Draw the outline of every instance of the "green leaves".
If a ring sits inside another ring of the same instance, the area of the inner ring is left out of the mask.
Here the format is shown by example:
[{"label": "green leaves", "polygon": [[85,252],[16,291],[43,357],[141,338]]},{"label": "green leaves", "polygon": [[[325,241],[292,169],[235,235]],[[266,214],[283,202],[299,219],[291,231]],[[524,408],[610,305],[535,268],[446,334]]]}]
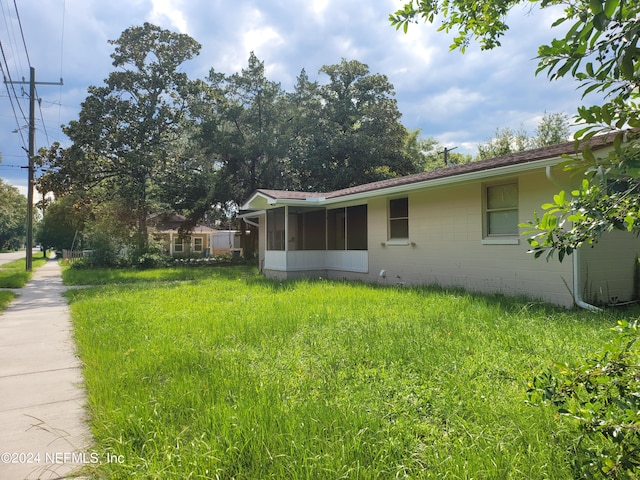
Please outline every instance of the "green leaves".
[{"label": "green leaves", "polygon": [[452,30],[456,31],[453,42],[450,46],[450,50],[459,49],[463,54],[472,37],[479,42],[483,50],[488,50],[500,46],[500,39],[509,28],[504,21],[511,8],[520,2],[516,0],[502,0],[486,2],[480,2],[465,0],[411,0],[389,17],[390,24],[398,29],[402,27],[406,34],[410,23],[417,23],[417,18],[432,24],[439,13],[443,21],[438,30],[448,32]]},{"label": "green leaves", "polygon": [[541,218],[534,214],[534,220],[520,225],[527,229],[523,234],[529,236],[530,252],[537,258],[546,252],[548,260],[557,252],[560,261],[574,250],[585,244],[595,244],[604,233],[620,229],[640,236],[640,183],[638,179],[640,171],[640,145],[634,142],[624,143],[621,134],[614,142],[614,150],[605,156],[597,156],[590,148],[584,148],[580,157],[565,165],[566,170],[575,172],[583,176],[580,186],[572,191],[570,195],[563,191],[554,196],[553,201],[541,206],[545,212]]},{"label": "green leaves", "polygon": [[146,218],[153,206],[166,199],[162,188],[165,170],[169,157],[179,156],[188,123],[188,98],[195,88],[184,73],[180,72],[180,65],[199,53],[200,45],[187,35],[175,33],[147,23],[142,26],[131,27],[124,31],[117,40],[109,41],[114,45],[113,64],[119,69],[110,73],[102,87],[90,87],[77,120],[64,127],[64,131],[73,143],[70,148],[53,150],[43,155],[43,161],[51,167],[40,186],[62,193],[80,192],[97,205],[107,201],[124,204],[137,220],[137,233],[138,247],[145,250],[147,242]]},{"label": "green leaves", "polygon": [[612,329],[616,336],[600,350],[576,366],[558,365],[536,376],[529,384],[528,394],[530,403],[535,405],[550,406],[556,410],[562,422],[577,430],[573,448],[575,452],[574,466],[583,478],[635,479],[640,465],[640,351],[636,346],[639,338],[637,323],[619,321],[617,326]]},{"label": "green leaves", "polygon": [[26,233],[25,224],[25,220],[27,217],[27,200],[23,195],[19,193],[18,189],[0,179],[0,249],[10,248],[12,249],[23,245]]}]

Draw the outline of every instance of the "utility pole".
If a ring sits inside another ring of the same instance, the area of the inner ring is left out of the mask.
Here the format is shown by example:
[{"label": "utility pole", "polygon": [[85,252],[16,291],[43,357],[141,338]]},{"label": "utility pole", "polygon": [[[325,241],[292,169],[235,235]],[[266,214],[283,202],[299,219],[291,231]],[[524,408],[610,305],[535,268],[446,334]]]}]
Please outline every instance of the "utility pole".
[{"label": "utility pole", "polygon": [[34,178],[35,135],[35,85],[63,85],[62,77],[59,82],[35,82],[35,68],[30,66],[30,78],[28,82],[23,79],[22,81],[4,81],[5,84],[29,84],[29,99],[30,103],[29,114],[29,134],[28,157],[28,181],[27,204],[27,234],[26,257],[26,271],[32,271],[33,223]]},{"label": "utility pole", "polygon": [[453,150],[457,148],[458,147],[454,147],[449,149],[446,147],[445,147],[443,152],[444,154],[444,165],[447,166],[448,166],[448,154]]}]

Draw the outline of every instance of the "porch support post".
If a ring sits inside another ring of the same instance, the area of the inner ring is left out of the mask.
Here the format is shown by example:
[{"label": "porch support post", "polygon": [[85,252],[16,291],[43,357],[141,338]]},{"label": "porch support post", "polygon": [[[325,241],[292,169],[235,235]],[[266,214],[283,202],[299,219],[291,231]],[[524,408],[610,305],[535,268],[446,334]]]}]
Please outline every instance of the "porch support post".
[{"label": "porch support post", "polygon": [[289,206],[285,204],[285,222],[284,226],[285,242],[284,241],[285,252],[289,251],[288,245],[289,241],[288,242],[289,234]]}]

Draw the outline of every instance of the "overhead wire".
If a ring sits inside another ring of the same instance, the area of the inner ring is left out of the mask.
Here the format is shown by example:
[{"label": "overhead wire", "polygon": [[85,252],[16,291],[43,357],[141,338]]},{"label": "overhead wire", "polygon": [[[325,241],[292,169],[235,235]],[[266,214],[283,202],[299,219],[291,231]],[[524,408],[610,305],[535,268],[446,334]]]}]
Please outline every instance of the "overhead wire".
[{"label": "overhead wire", "polygon": [[17,63],[17,72],[22,76],[23,80],[25,76],[25,71],[21,59],[21,55],[18,54],[16,35],[13,21],[11,21],[10,7],[7,0],[6,6],[4,0],[0,0],[0,4],[2,8],[2,12],[4,20],[6,34],[6,40],[5,44],[9,50],[10,58]]},{"label": "overhead wire", "polygon": [[25,39],[24,33],[16,0],[13,1],[16,14],[16,18],[17,18],[23,44],[25,51],[26,56],[29,67],[31,67],[31,62],[29,56],[28,50]]},{"label": "overhead wire", "polygon": [[[2,70],[3,78],[13,114],[16,124],[16,131],[21,136],[22,148],[26,150],[27,142],[22,131],[22,125],[28,122],[27,116],[21,105],[20,99],[21,97],[16,90],[15,84],[11,74],[11,70],[7,56],[7,52],[5,49],[6,42],[0,41],[0,52],[1,56],[0,67]],[[11,57],[17,64],[19,71],[25,72],[22,67],[21,56],[17,52],[14,24],[10,20],[9,7],[3,0],[0,4],[2,7],[2,12],[7,34],[8,48],[10,49]],[[20,115],[18,113],[19,109]]]},{"label": "overhead wire", "polygon": [[[0,1],[2,8],[6,30],[9,35],[9,40],[13,53],[12,58],[16,60],[20,70],[23,70],[20,59],[22,55],[17,54],[17,37],[14,26],[14,22],[10,21],[8,12],[10,8],[7,1],[6,10],[4,1]],[[7,88],[7,92],[14,110],[14,99],[20,110],[24,121],[28,122],[27,117],[20,104],[19,97],[10,74],[9,64],[4,53],[4,70],[6,70],[13,93]],[[15,20],[17,21],[22,44],[29,68],[32,68],[31,61],[19,10],[17,0],[13,0],[13,8],[15,11]],[[47,145],[51,143],[49,136],[49,132],[45,120],[42,105],[42,100],[40,97],[36,86],[34,86],[34,102],[37,99],[39,119],[42,125],[42,130],[45,136]],[[64,37],[64,29],[66,9],[66,2],[63,0],[62,17],[62,25],[60,49],[60,75],[62,79],[63,61]],[[60,120],[62,112],[62,86],[60,86],[58,96],[58,102],[47,102],[58,106],[58,120]],[[18,129],[22,138],[22,143],[25,144],[25,140],[20,127]],[[17,123],[20,122],[15,113]],[[24,88],[22,92],[24,96]]]},{"label": "overhead wire", "polygon": [[[60,78],[63,79],[63,70],[64,48],[65,27],[66,13],[66,0],[63,0],[62,13],[61,35],[60,40]],[[62,105],[62,85],[60,85],[59,89],[58,106],[58,120],[57,125],[61,125]]]},{"label": "overhead wire", "polygon": [[[20,123],[21,123],[16,110],[16,104],[22,115],[23,120],[27,122],[27,118],[18,101],[18,97],[9,71],[6,56],[2,42],[0,40],[0,53],[2,58],[2,62],[0,62],[0,68],[2,71],[5,85],[8,95],[10,103],[16,122],[17,130],[21,137],[24,149],[26,147],[27,143],[22,132]],[[11,90],[13,90],[13,97],[11,94]],[[16,101],[14,104],[14,98],[15,97]],[[8,81],[6,80],[8,76]]]},{"label": "overhead wire", "polygon": [[[32,67],[30,57],[24,34],[24,30],[22,24],[17,2],[18,1],[14,0],[13,2],[17,20],[23,45],[28,64],[31,69]],[[44,134],[45,132],[46,143],[49,144],[50,143],[48,134],[41,106],[41,100],[37,90],[37,86],[34,86],[34,92],[35,98],[31,99],[35,102],[37,100],[40,115],[40,119],[42,123]]]}]

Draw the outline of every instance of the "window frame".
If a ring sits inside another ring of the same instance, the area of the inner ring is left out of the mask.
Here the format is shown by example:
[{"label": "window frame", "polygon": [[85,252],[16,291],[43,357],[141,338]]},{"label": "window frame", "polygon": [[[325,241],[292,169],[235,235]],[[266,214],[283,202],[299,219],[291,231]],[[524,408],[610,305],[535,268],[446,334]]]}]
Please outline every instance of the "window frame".
[{"label": "window frame", "polygon": [[173,240],[173,249],[174,253],[184,253],[184,238],[180,236],[176,236]]},{"label": "window frame", "polygon": [[[202,237],[194,237],[193,240],[193,251],[196,252],[202,252],[204,249],[204,242]],[[199,243],[199,248],[198,246]]]},{"label": "window frame", "polygon": [[266,232],[267,236],[266,241],[266,250],[271,251],[286,251],[286,241],[285,234],[287,221],[285,207],[278,207],[276,208],[267,210],[266,215]]},{"label": "window frame", "polygon": [[[409,226],[409,202],[408,195],[404,197],[390,198],[387,203],[388,213],[388,223],[387,221],[388,229],[388,240],[408,240],[410,235]],[[406,215],[392,216],[394,208],[392,202],[404,201],[407,205],[402,207],[402,211],[406,209]],[[398,230],[398,227],[393,226],[402,225],[404,226],[399,228],[400,232],[393,230]],[[399,233],[406,233],[406,235],[399,235]]]},{"label": "window frame", "polygon": [[[518,179],[506,179],[504,180],[483,184],[483,198],[482,206],[483,210],[483,240],[486,243],[519,243],[519,227],[520,195]],[[505,187],[511,185],[515,186],[515,195],[516,201],[515,205],[510,205],[501,207],[489,208],[490,201],[489,196],[491,189],[499,187]],[[492,226],[491,218],[492,214],[515,212],[516,221],[513,226],[514,232],[492,232],[491,224]]]}]

